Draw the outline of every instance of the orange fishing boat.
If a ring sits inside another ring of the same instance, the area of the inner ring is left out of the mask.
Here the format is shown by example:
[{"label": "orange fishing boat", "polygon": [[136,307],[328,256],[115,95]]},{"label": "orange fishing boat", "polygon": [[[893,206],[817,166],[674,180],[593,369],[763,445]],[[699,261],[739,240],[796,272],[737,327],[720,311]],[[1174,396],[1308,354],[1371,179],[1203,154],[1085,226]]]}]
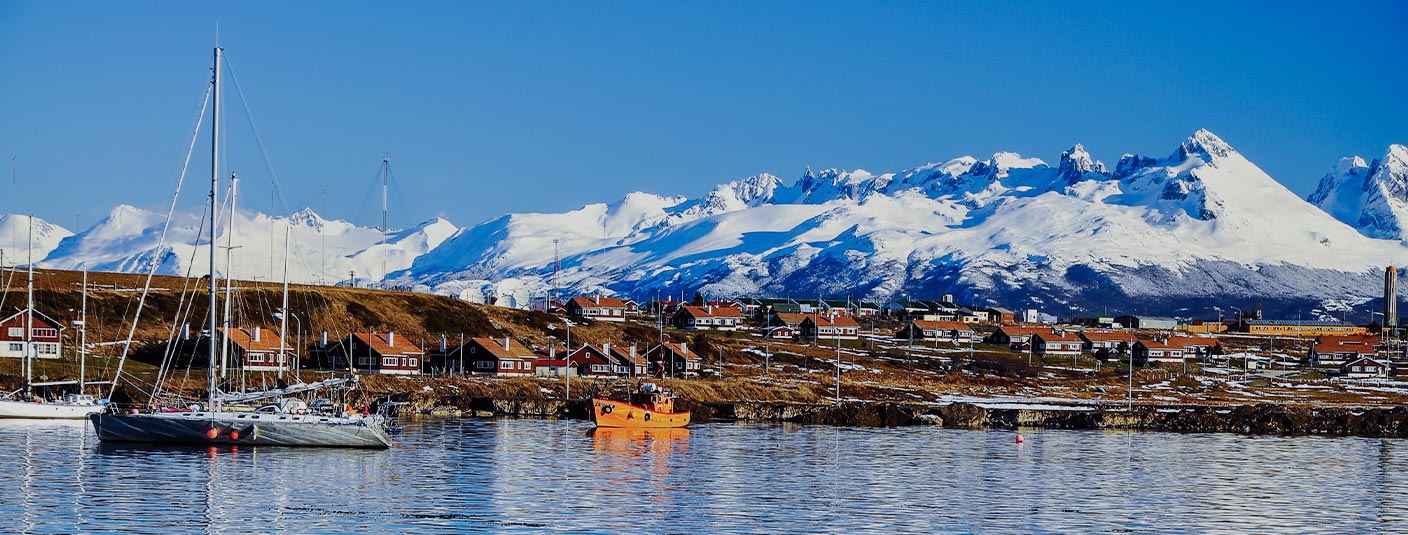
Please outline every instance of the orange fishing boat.
[{"label": "orange fishing boat", "polygon": [[609,399],[593,398],[593,421],[599,427],[626,428],[677,428],[686,426],[690,420],[690,411],[674,411],[674,395],[652,383],[644,383],[640,389],[640,394],[645,400],[640,404],[633,404]]}]

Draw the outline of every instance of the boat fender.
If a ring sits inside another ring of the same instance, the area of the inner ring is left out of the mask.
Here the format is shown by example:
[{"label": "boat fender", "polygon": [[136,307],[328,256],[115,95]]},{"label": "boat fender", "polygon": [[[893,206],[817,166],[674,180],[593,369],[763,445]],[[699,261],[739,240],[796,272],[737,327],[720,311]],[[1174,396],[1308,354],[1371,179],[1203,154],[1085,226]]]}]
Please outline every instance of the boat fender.
[{"label": "boat fender", "polygon": [[602,406],[601,410],[602,414],[611,414],[614,409],[613,405],[608,404]]},{"label": "boat fender", "polygon": [[647,412],[644,416],[644,420],[648,422],[649,421],[651,420],[651,414]]},{"label": "boat fender", "polygon": [[218,437],[220,433],[218,428],[213,427],[207,430],[206,436],[212,440]]},{"label": "boat fender", "polygon": [[229,440],[239,440],[240,436],[240,432],[237,430],[231,430],[228,434]]}]

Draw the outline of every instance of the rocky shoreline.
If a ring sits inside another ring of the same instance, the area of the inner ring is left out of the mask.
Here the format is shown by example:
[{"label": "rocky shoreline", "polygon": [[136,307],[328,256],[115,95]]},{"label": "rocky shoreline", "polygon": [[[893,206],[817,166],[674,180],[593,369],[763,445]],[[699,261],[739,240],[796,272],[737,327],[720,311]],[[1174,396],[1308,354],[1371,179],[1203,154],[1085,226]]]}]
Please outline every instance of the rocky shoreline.
[{"label": "rocky shoreline", "polygon": [[[1359,409],[1270,404],[1227,406],[1136,407],[1132,410],[1089,407],[1020,408],[991,408],[960,402],[941,405],[902,404],[885,402],[845,402],[838,405],[765,402],[679,402],[679,408],[692,411],[694,422],[733,422],[794,423],[867,427],[932,426],[970,428],[1120,429],[1188,433],[1234,433],[1254,435],[1309,435],[1408,438],[1408,407]],[[487,417],[589,418],[589,401],[576,399],[566,402],[560,399],[469,397],[437,400],[436,404],[419,404],[408,399],[407,413],[442,416]]]}]

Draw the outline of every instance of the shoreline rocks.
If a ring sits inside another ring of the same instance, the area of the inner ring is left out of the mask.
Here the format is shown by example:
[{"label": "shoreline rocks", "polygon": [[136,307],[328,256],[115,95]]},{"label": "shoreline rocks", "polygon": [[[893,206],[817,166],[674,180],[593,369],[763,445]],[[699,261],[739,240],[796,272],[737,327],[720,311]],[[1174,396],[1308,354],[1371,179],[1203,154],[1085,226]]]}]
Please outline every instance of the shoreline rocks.
[{"label": "shoreline rocks", "polygon": [[[722,421],[792,423],[868,427],[892,427],[930,425],[953,428],[1121,429],[1189,433],[1233,433],[1253,435],[1304,435],[1408,438],[1408,408],[1400,407],[1356,410],[1340,407],[1311,407],[1269,404],[1231,406],[1137,407],[1132,411],[1097,408],[990,408],[959,402],[939,406],[880,402],[845,402],[838,404],[810,404],[775,402],[680,402],[680,409],[692,411],[694,423]],[[435,404],[412,404],[403,412],[447,416],[555,418],[589,419],[589,401],[580,398],[565,402],[559,399],[467,397],[435,400]]]}]

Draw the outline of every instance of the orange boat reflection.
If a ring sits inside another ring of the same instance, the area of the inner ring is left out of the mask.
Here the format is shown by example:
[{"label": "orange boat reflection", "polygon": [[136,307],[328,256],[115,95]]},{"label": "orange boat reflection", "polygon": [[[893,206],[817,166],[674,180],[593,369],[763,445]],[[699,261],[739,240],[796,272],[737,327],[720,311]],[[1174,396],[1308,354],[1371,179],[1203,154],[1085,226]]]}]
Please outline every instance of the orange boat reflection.
[{"label": "orange boat reflection", "polygon": [[642,450],[653,451],[661,453],[675,453],[679,451],[687,451],[690,433],[688,428],[621,428],[599,427],[592,430],[593,446],[599,451],[622,452],[635,454]]}]

